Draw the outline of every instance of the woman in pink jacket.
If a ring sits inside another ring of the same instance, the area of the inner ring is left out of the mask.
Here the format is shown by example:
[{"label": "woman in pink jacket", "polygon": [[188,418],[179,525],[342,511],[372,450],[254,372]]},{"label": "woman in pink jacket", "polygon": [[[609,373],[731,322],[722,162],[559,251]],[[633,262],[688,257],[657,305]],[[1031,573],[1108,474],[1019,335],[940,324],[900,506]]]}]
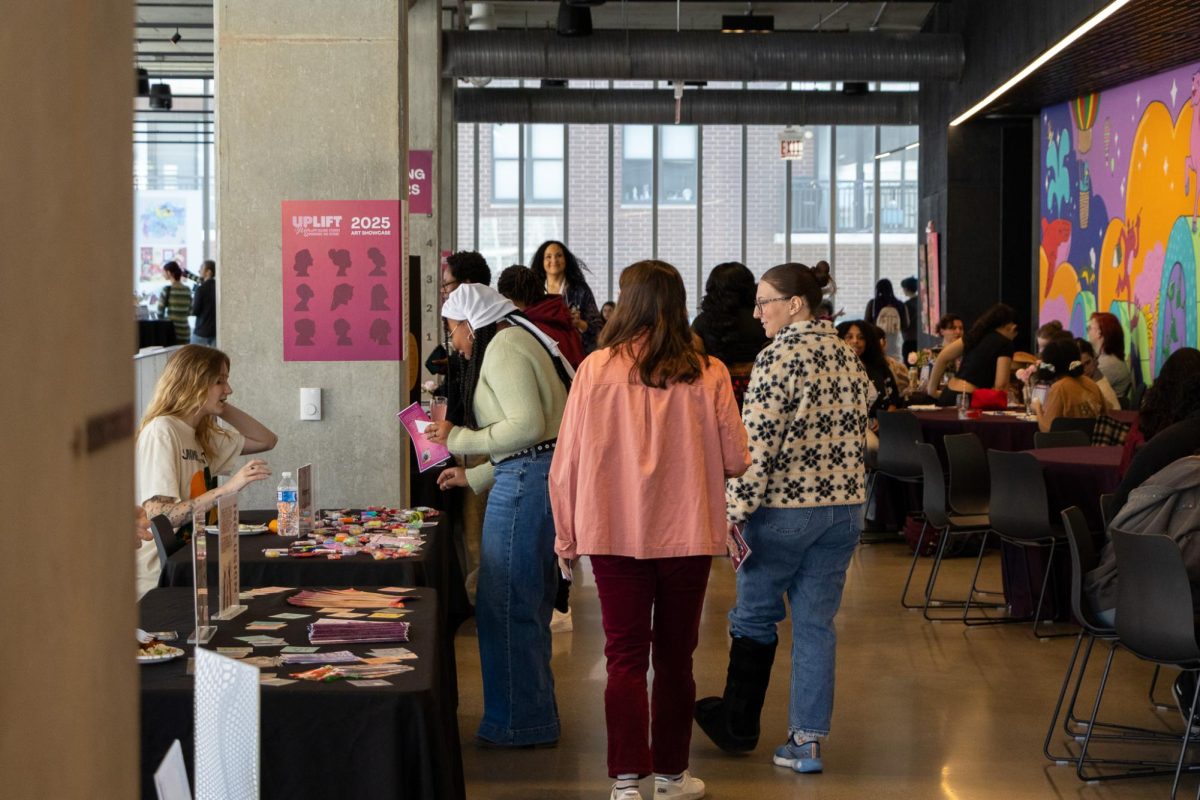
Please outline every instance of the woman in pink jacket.
[{"label": "woman in pink jacket", "polygon": [[[590,555],[602,609],[608,677],[605,693],[609,774],[615,779],[612,800],[639,800],[638,780],[655,773],[654,798],[694,799],[704,797],[704,784],[687,772],[695,687],[692,660],[712,556],[726,552],[724,479],[742,474],[750,464],[746,432],[740,420],[726,367],[697,350],[688,324],[685,289],[678,271],[662,261],[641,261],[624,270],[620,279],[621,300],[599,340],[601,349],[585,359],[576,375],[566,406],[549,480],[557,534],[556,551],[565,574],[576,556]],[[653,657],[652,711],[646,692],[646,674]]]}]

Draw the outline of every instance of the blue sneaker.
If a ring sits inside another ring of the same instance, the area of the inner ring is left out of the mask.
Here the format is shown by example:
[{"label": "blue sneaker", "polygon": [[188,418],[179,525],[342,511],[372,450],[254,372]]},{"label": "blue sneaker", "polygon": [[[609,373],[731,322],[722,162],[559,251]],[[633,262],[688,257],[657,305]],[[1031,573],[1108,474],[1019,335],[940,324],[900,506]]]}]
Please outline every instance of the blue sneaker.
[{"label": "blue sneaker", "polygon": [[809,741],[802,744],[796,744],[790,736],[786,743],[776,749],[773,759],[773,763],[778,766],[787,767],[798,773],[819,773],[823,771],[823,764],[820,754],[820,744],[816,741]]}]

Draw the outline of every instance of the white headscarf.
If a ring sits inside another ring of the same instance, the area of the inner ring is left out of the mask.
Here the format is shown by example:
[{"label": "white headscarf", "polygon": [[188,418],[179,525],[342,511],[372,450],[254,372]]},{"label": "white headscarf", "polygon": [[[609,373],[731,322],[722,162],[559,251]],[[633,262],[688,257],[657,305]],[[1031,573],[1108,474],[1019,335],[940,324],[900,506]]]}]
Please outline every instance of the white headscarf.
[{"label": "white headscarf", "polygon": [[523,328],[536,337],[562,365],[569,376],[574,377],[575,370],[562,354],[556,341],[523,316],[512,316],[517,310],[513,304],[489,286],[476,283],[461,284],[450,293],[441,309],[441,316],[446,319],[466,321],[474,331],[502,320]]}]

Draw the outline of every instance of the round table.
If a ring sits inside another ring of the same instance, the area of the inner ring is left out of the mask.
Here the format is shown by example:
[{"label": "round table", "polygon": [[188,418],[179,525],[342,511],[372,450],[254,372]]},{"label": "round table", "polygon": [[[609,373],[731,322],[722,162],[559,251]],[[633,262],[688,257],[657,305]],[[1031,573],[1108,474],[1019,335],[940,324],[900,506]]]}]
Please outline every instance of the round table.
[{"label": "round table", "polygon": [[1101,530],[1102,524],[1099,503],[1100,495],[1115,492],[1121,477],[1119,469],[1123,450],[1122,446],[1103,446],[1099,447],[1065,447],[1029,450],[1042,466],[1051,516],[1054,521],[1059,522],[1061,510],[1077,505],[1084,512],[1091,530]]}]

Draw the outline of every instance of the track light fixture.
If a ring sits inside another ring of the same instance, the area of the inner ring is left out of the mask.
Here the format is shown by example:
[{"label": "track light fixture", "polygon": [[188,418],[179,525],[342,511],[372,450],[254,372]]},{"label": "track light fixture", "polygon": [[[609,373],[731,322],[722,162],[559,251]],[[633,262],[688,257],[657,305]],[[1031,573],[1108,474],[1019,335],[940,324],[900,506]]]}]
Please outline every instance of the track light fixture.
[{"label": "track light fixture", "polygon": [[170,38],[170,43],[178,45],[183,38],[182,36],[177,28],[173,35]]},{"label": "track light fixture", "polygon": [[771,33],[774,29],[774,16],[768,15],[743,14],[745,15],[722,15],[722,33]]},{"label": "track light fixture", "polygon": [[590,36],[593,30],[591,11],[590,7],[571,4],[565,0],[560,0],[557,19],[556,31],[559,36],[569,37]]}]

